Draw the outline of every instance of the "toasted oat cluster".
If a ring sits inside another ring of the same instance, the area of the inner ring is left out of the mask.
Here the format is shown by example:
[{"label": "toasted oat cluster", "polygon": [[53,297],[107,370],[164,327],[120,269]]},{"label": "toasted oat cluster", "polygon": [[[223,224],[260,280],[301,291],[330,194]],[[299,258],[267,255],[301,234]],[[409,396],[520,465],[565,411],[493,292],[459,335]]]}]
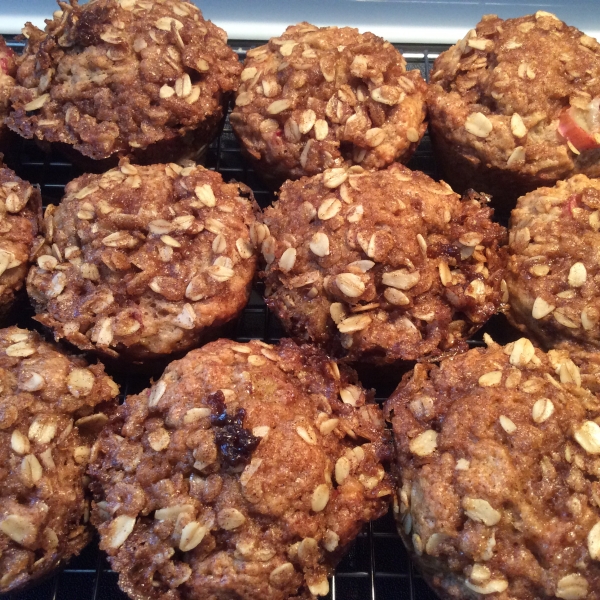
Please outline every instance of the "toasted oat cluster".
[{"label": "toasted oat cluster", "polygon": [[573,27],[567,26],[550,13],[539,11],[534,15],[505,20],[489,14],[459,42],[436,60],[432,73],[428,101],[431,131],[437,158],[443,167],[444,175],[455,189],[476,188],[513,203],[517,197],[542,185],[551,185],[576,173],[600,176],[600,121],[598,114],[600,103],[600,43]]},{"label": "toasted oat cluster", "polygon": [[255,222],[253,193],[243,184],[225,184],[219,174],[197,166],[181,167],[175,164],[135,167],[124,160],[119,167],[101,175],[84,175],[69,183],[60,206],[49,206],[45,215],[45,244],[27,278],[27,290],[38,314],[37,320],[52,329],[56,338],[64,338],[83,350],[96,350],[105,355],[140,360],[184,351],[215,335],[219,327],[235,318],[246,304],[255,269],[256,259],[248,228]]},{"label": "toasted oat cluster", "polygon": [[574,342],[590,350],[598,350],[600,346],[600,271],[595,249],[600,248],[600,181],[577,175],[566,181],[558,182],[554,188],[541,188],[520,198],[512,214],[509,241],[509,263],[506,280],[509,292],[509,318],[520,330],[531,332],[547,349],[565,342]]},{"label": "toasted oat cluster", "polygon": [[5,131],[4,120],[8,114],[9,110],[9,99],[15,83],[14,77],[16,73],[16,69],[14,52],[7,46],[5,40],[0,35],[0,142]]},{"label": "toasted oat cluster", "polygon": [[16,295],[24,286],[30,263],[30,258],[36,253],[41,241],[37,236],[41,218],[41,196],[38,188],[19,178],[14,172],[3,165],[0,154],[0,318],[4,317],[15,301]]},{"label": "toasted oat cluster", "polygon": [[301,339],[325,345],[336,356],[376,363],[388,363],[434,356],[446,351],[465,349],[467,337],[479,328],[499,308],[503,295],[501,287],[506,261],[504,228],[490,220],[492,211],[486,207],[487,197],[472,192],[462,199],[444,183],[438,183],[421,173],[396,164],[381,172],[366,172],[359,166],[326,170],[323,174],[284,184],[275,205],[264,211],[263,224],[256,227],[256,243],[262,242],[262,253],[265,260],[266,303],[279,317],[289,333]]},{"label": "toasted oat cluster", "polygon": [[600,599],[600,488],[597,456],[600,452],[600,401],[586,386],[584,378],[566,350],[544,353],[523,338],[502,348],[488,339],[488,349],[476,349],[443,361],[439,366],[419,364],[403,380],[386,405],[386,414],[392,421],[397,454],[397,469],[401,479],[394,508],[400,533],[428,582],[443,598],[468,599],[491,595],[499,600],[523,600],[559,598],[566,600]]},{"label": "toasted oat cluster", "polygon": [[560,348],[549,351],[551,355],[555,357],[553,361],[560,362],[566,358],[570,358],[577,366],[579,370],[581,379],[581,385],[598,396],[600,392],[600,353],[596,351],[588,351],[582,348],[581,344],[571,343],[563,343]]},{"label": "toasted oat cluster", "polygon": [[133,598],[210,600],[217,597],[262,600],[309,599],[329,593],[328,576],[365,521],[386,514],[393,486],[381,463],[388,462],[391,451],[380,409],[357,382],[355,372],[334,362],[314,346],[298,346],[286,339],[278,347],[255,341],[245,344],[220,339],[170,364],[161,378],[150,388],[135,396],[128,397],[93,449],[90,471],[95,499],[92,516],[112,566],[119,574],[119,586]]},{"label": "toasted oat cluster", "polygon": [[70,5],[63,1],[43,32],[28,22],[23,31],[28,40],[23,56],[18,59],[17,85],[12,95],[12,112],[7,121],[9,127],[24,137],[63,143],[94,159],[104,159],[116,153],[152,162],[196,157],[217,133],[224,115],[229,94],[236,88],[241,67],[236,55],[226,44],[226,33],[202,17],[198,8],[187,0],[93,0],[80,6],[76,0],[70,0]]},{"label": "toasted oat cluster", "polygon": [[113,400],[118,393],[118,387],[105,373],[101,364],[88,366],[83,360],[65,355],[54,346],[47,343],[36,333],[13,327],[0,330],[0,533],[0,593],[16,590],[49,573],[81,550],[90,539],[89,516],[89,502],[84,496],[83,478],[97,431],[109,420],[105,413],[93,411],[99,404]]},{"label": "toasted oat cluster", "polygon": [[245,153],[252,163],[265,178],[278,185],[288,178],[297,179],[305,175],[313,175],[344,163],[359,164],[370,169],[384,168],[396,160],[406,162],[413,153],[425,131],[425,99],[426,85],[417,69],[407,73],[405,59],[390,43],[370,33],[360,34],[356,29],[331,27],[318,28],[306,23],[288,27],[282,36],[270,40],[268,44],[248,51],[231,123]]}]

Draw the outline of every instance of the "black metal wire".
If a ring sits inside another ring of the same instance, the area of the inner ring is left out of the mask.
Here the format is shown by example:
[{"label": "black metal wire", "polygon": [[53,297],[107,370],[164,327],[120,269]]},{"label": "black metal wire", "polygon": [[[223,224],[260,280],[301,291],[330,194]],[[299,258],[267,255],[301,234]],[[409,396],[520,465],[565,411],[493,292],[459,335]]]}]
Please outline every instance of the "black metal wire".
[{"label": "black metal wire", "polygon": [[[389,515],[368,525],[340,564],[331,582],[328,600],[434,600],[435,596],[413,570],[409,558],[395,529],[393,517]],[[8,595],[9,600],[123,600],[127,597],[117,587],[117,576],[110,568],[95,540],[58,574],[26,592]],[[14,152],[5,157],[6,163],[20,175],[32,182],[40,185],[45,204],[59,202],[66,182],[80,174],[63,157],[43,152],[35,143],[20,139],[15,142]],[[220,137],[210,148],[206,167],[218,170],[226,180],[235,179],[246,183],[252,188],[260,205],[266,207],[273,198],[273,194],[263,186],[253,172],[244,162],[228,121]],[[262,299],[262,285],[258,283],[237,326],[235,338],[240,341],[258,338],[275,343],[283,332],[277,320],[267,309]],[[418,68],[425,78],[429,77],[431,61],[443,47],[429,46],[404,46],[400,49],[407,55],[408,68]],[[429,139],[425,137],[409,166],[435,176],[436,172]],[[136,393],[149,383],[145,380],[128,376],[119,381],[123,394]],[[399,374],[393,382],[375,381],[378,400],[382,402],[400,379]],[[234,42],[230,43],[242,58],[249,47],[257,46],[258,42]],[[19,321],[20,325],[33,327],[29,310],[24,309],[24,316]],[[23,45],[13,38],[8,44],[18,49]]]}]

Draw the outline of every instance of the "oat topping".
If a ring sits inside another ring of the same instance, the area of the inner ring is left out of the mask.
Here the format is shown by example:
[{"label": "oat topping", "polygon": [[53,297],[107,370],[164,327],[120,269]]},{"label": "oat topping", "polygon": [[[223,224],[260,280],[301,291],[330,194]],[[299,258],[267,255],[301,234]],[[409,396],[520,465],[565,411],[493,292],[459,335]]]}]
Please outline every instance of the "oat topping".
[{"label": "oat topping", "polygon": [[41,196],[38,188],[23,180],[2,164],[0,154],[0,316],[5,315],[16,300],[16,294],[23,288],[30,262],[36,255],[42,241],[37,237],[41,218]]},{"label": "oat topping", "polygon": [[600,70],[598,56],[600,43],[549,14],[538,14],[504,20],[494,15],[487,15],[454,46],[440,55],[435,61],[427,100],[435,152],[447,180],[459,191],[472,187],[477,190],[490,193],[500,201],[513,205],[519,195],[579,173],[594,177],[599,176],[600,123],[598,117],[600,102]]},{"label": "oat topping", "polygon": [[437,183],[424,175],[397,164],[373,175],[357,166],[329,170],[320,175],[284,184],[276,203],[264,211],[261,252],[265,263],[266,301],[283,322],[289,332],[305,340],[323,344],[339,356],[381,363],[415,359],[465,347],[465,340],[495,312],[502,301],[501,284],[506,257],[502,247],[506,230],[490,221],[491,212],[485,205],[487,199],[474,193],[461,199],[445,183]]},{"label": "oat topping", "polygon": [[597,290],[597,263],[595,249],[600,245],[600,235],[595,221],[600,204],[600,183],[583,175],[578,175],[551,188],[541,188],[520,198],[512,215],[509,242],[510,257],[507,278],[510,308],[508,316],[522,331],[528,331],[548,348],[567,342],[575,342],[591,350],[599,347],[600,294]]},{"label": "oat topping", "polygon": [[600,447],[600,403],[597,396],[598,363],[595,355],[553,350],[545,354],[524,338],[502,347],[486,336],[487,348],[477,348],[434,365],[418,364],[403,380],[384,407],[393,427],[397,454],[395,467],[399,480],[394,506],[399,532],[428,582],[442,597],[471,598],[473,593],[523,600],[534,598],[597,599],[600,588],[600,490],[597,476]]},{"label": "oat topping", "polygon": [[[394,487],[382,464],[389,460],[391,449],[380,410],[347,366],[337,365],[318,349],[284,340],[277,347],[255,341],[245,344],[220,339],[170,364],[160,379],[150,388],[126,400],[92,449],[93,464],[90,468],[95,499],[91,519],[100,531],[101,545],[119,576],[120,586],[131,594],[158,600],[167,596],[209,599],[226,592],[233,597],[247,597],[249,585],[267,600],[324,596],[329,592],[328,576],[366,521],[385,514]],[[352,404],[344,402],[344,394],[353,395]]]},{"label": "oat topping", "polygon": [[211,331],[234,318],[247,302],[255,267],[256,251],[250,237],[250,229],[255,221],[253,211],[256,207],[250,190],[242,184],[224,184],[220,174],[192,165],[183,168],[176,164],[141,167],[122,161],[120,167],[101,175],[85,175],[73,181],[66,187],[64,199],[59,206],[49,206],[45,215],[45,244],[38,253],[39,259],[28,275],[28,291],[38,314],[37,319],[52,329],[57,338],[65,338],[79,348],[132,359],[165,355],[195,346]]},{"label": "oat topping", "polygon": [[162,154],[156,153],[164,161],[165,151],[186,150],[190,157],[213,139],[220,124],[228,96],[236,87],[241,67],[234,52],[227,46],[225,32],[203,18],[199,8],[186,0],[98,0],[80,5],[74,0],[62,4],[43,32],[28,22],[23,31],[28,42],[23,55],[18,60],[17,84],[11,96],[12,112],[7,122],[8,126],[22,136],[71,145],[86,156],[101,160],[115,154],[128,155],[160,143]]},{"label": "oat topping", "polygon": [[247,157],[268,181],[279,184],[289,178],[294,179],[332,169],[335,182],[335,168],[345,164],[359,164],[366,168],[382,168],[397,160],[407,162],[425,131],[424,97],[426,86],[418,71],[406,71],[406,61],[390,43],[370,33],[359,34],[356,29],[331,27],[318,28],[307,23],[289,26],[282,36],[271,39],[267,45],[248,51],[231,121]]},{"label": "oat topping", "polygon": [[[62,562],[79,553],[92,536],[88,526],[89,500],[85,498],[82,481],[90,454],[90,448],[98,431],[97,424],[107,418],[104,413],[93,411],[110,408],[119,388],[104,372],[102,365],[88,365],[81,359],[68,357],[35,333],[12,327],[0,331],[0,465],[0,593],[19,589],[51,572]],[[68,382],[80,383],[75,391]]]}]

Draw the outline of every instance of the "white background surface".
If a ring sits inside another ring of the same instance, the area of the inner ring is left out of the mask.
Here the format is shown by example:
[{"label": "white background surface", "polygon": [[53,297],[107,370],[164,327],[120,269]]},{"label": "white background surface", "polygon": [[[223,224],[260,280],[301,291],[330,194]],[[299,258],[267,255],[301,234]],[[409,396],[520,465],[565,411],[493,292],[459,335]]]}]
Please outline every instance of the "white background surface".
[{"label": "white background surface", "polygon": [[[533,0],[520,2],[499,0],[300,0],[293,2],[282,0],[196,0],[206,17],[225,29],[230,39],[249,40],[264,40],[278,35],[290,24],[306,20],[318,25],[352,25],[363,31],[371,31],[393,42],[408,43],[454,43],[486,13],[494,13],[504,18],[532,13],[540,9],[555,13],[559,18],[595,37],[600,37],[600,0]],[[0,33],[17,33],[28,19],[41,28],[57,6],[54,0],[0,0]]]}]

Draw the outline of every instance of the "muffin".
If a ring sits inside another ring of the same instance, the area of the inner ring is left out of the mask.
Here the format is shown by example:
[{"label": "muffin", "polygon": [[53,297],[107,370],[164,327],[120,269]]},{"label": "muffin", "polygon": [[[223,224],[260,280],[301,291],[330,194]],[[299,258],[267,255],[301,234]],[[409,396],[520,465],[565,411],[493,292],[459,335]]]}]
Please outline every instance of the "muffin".
[{"label": "muffin", "polygon": [[124,159],[120,166],[102,175],[84,175],[67,184],[64,198],[59,206],[50,205],[45,214],[45,245],[27,278],[27,289],[37,314],[37,320],[51,329],[56,339],[63,338],[83,350],[94,350],[104,355],[138,362],[182,352],[216,335],[222,326],[236,317],[246,304],[255,270],[256,256],[250,240],[250,227],[255,221],[253,210],[256,206],[250,189],[242,184],[225,184],[219,174],[196,166],[181,167],[175,164],[135,167]]},{"label": "muffin", "polygon": [[401,478],[394,510],[401,536],[428,583],[443,598],[470,599],[492,594],[500,600],[523,600],[559,598],[567,600],[600,599],[600,490],[597,455],[600,451],[600,404],[596,395],[586,387],[578,368],[565,351],[545,354],[524,337],[502,348],[488,339],[488,349],[479,348],[443,361],[439,366],[419,364],[403,380],[386,405],[386,413],[392,420],[396,450],[396,466]]},{"label": "muffin", "polygon": [[559,182],[553,188],[540,188],[520,198],[512,214],[509,241],[509,260],[506,280],[509,292],[509,319],[524,332],[529,332],[546,348],[568,343],[580,344],[586,350],[600,350],[600,272],[596,255],[600,248],[600,181],[577,175],[568,180]]},{"label": "muffin", "polygon": [[381,169],[396,161],[406,162],[412,155],[425,131],[425,101],[426,85],[417,69],[407,73],[405,59],[390,43],[370,33],[360,34],[355,28],[318,27],[305,23],[288,27],[281,37],[271,39],[268,44],[248,51],[234,108],[230,118],[233,129],[241,143],[243,152],[253,166],[265,179],[276,187],[284,181],[317,174],[328,168],[357,164],[369,169]]},{"label": "muffin", "polygon": [[105,413],[94,411],[105,402],[109,408],[118,393],[118,387],[105,373],[101,364],[89,365],[79,358],[69,357],[54,346],[45,342],[37,333],[14,327],[0,330],[0,519],[0,593],[20,589],[45,576],[79,553],[91,537],[89,522],[89,500],[85,497],[83,480],[91,449],[99,428],[109,419]]},{"label": "muffin", "polygon": [[15,83],[14,77],[16,73],[16,69],[14,52],[7,46],[4,38],[0,35],[0,149],[4,150],[4,146],[7,142],[6,138],[8,131],[4,124],[4,120],[7,116],[9,111],[9,99]]},{"label": "muffin", "polygon": [[146,163],[199,158],[216,135],[226,112],[230,94],[237,86],[241,67],[236,55],[226,44],[226,33],[202,17],[198,7],[186,0],[96,0],[80,5],[73,0],[71,4],[63,3],[43,31],[28,23],[23,30],[28,44],[18,61],[17,84],[11,97],[12,111],[7,121],[8,126],[25,138],[57,143],[93,159],[106,159],[114,155],[127,156]]},{"label": "muffin", "polygon": [[517,197],[543,185],[552,185],[579,172],[592,177],[600,175],[600,67],[598,42],[575,28],[566,25],[550,13],[539,11],[534,15],[505,20],[489,14],[457,44],[436,59],[432,72],[428,100],[430,127],[436,157],[442,168],[444,176],[454,188],[460,191],[470,187],[490,193],[504,204],[514,206]]},{"label": "muffin", "polygon": [[24,286],[31,258],[35,255],[42,241],[37,235],[41,220],[41,196],[38,188],[21,179],[2,163],[2,155],[0,154],[0,316],[0,320],[5,320],[8,312],[14,304],[19,292]]},{"label": "muffin", "polygon": [[119,573],[119,585],[132,598],[212,599],[217,597],[262,600],[309,599],[329,593],[328,575],[366,521],[386,514],[393,485],[382,464],[389,460],[391,449],[380,410],[347,367],[339,366],[316,348],[283,340],[278,347],[255,341],[245,344],[220,339],[169,365],[161,378],[150,388],[126,400],[92,449],[91,478],[94,497],[92,521],[100,532],[100,547],[107,552],[112,568]]},{"label": "muffin", "polygon": [[257,228],[265,262],[266,303],[281,320],[288,333],[302,340],[321,344],[336,356],[349,360],[382,364],[438,356],[445,352],[466,350],[466,338],[475,332],[500,306],[503,298],[502,281],[506,264],[505,228],[491,221],[492,210],[487,207],[487,197],[472,192],[461,199],[447,184],[434,181],[422,173],[394,164],[384,171],[368,173],[358,166],[326,170],[323,174],[284,184],[277,203],[263,211],[263,225]]}]

